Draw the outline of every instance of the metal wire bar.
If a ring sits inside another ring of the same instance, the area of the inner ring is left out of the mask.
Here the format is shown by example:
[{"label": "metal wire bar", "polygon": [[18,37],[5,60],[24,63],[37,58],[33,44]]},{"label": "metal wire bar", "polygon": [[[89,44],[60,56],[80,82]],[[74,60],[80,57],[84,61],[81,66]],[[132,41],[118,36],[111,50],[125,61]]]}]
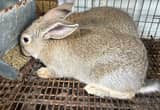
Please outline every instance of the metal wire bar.
[{"label": "metal wire bar", "polygon": [[[140,8],[140,13],[138,18],[139,19],[137,20],[140,21],[142,14],[142,8],[143,10],[145,0],[143,0],[142,3],[141,10]],[[139,27],[139,23],[141,22],[139,22],[138,23],[137,27]]]},{"label": "metal wire bar", "polygon": [[122,0],[120,2],[120,10],[122,7]]},{"label": "metal wire bar", "polygon": [[144,28],[145,29],[148,17],[151,6],[152,0],[150,0],[148,9],[147,10],[147,14],[145,18],[145,22],[141,33],[141,39],[142,37],[144,32]]},{"label": "metal wire bar", "polygon": [[154,35],[154,39],[156,35],[157,37],[157,32],[159,28],[160,22],[160,18],[159,21],[157,24],[156,31]]},{"label": "metal wire bar", "polygon": [[137,0],[136,0],[134,6],[132,14],[133,19],[134,17],[135,11],[137,4]]},{"label": "metal wire bar", "polygon": [[84,8],[86,11],[87,5],[87,1],[85,0],[84,3]]},{"label": "metal wire bar", "polygon": [[108,0],[106,0],[106,1],[105,5],[108,6]]},{"label": "metal wire bar", "polygon": [[[79,0],[77,0],[77,6],[79,6]],[[79,8],[77,8],[78,13],[79,12]]]},{"label": "metal wire bar", "polygon": [[[152,28],[152,26],[154,22],[153,23],[154,19],[154,16],[156,13],[159,2],[159,0],[157,0],[156,7],[155,6],[154,12],[152,18],[151,24],[149,28],[149,30],[147,36],[149,36]],[[155,36],[154,35],[154,37],[155,37]]]},{"label": "metal wire bar", "polygon": [[117,1],[113,0],[113,7],[115,7],[115,2]]},{"label": "metal wire bar", "polygon": [[128,0],[127,7],[127,13],[128,11],[130,3],[130,0]]}]

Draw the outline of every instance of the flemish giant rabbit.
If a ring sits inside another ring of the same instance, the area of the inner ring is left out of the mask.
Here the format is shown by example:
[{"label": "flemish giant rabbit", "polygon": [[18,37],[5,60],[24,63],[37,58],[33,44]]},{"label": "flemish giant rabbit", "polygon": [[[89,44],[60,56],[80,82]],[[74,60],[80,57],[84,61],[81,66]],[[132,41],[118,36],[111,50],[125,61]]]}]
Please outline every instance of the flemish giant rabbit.
[{"label": "flemish giant rabbit", "polygon": [[[37,72],[38,76],[43,78],[62,77],[72,77],[77,79],[87,84],[84,88],[88,93],[103,97],[106,96],[123,99],[129,99],[135,96],[136,93],[143,93],[150,92],[159,91],[159,84],[155,81],[149,85],[145,85],[145,80],[148,63],[146,50],[143,44],[137,36],[136,38],[137,33],[133,34],[129,32],[125,31],[121,31],[122,29],[113,25],[108,24],[110,21],[105,20],[105,8],[96,8],[86,12],[81,13],[80,17],[69,21],[70,17],[74,17],[74,14],[69,16],[66,18],[67,15],[70,11],[72,4],[66,3],[55,8],[51,10],[46,14],[38,19],[29,27],[24,31],[21,37],[20,41],[22,52],[27,56],[32,56],[37,59],[40,59],[47,67],[40,68]],[[96,11],[95,18],[87,19],[88,13],[95,13],[92,11]],[[96,21],[96,15],[100,15],[102,14],[104,18]],[[124,12],[114,9],[115,13],[124,13]],[[108,8],[106,11],[112,10],[114,8]],[[98,10],[103,10],[104,13],[102,13]],[[84,23],[87,22],[92,21],[89,23]]]}]

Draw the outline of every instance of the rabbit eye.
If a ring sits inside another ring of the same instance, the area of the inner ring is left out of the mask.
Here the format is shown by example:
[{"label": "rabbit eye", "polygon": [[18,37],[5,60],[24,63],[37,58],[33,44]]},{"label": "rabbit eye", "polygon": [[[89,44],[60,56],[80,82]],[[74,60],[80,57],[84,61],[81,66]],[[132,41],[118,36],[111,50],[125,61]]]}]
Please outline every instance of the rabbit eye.
[{"label": "rabbit eye", "polygon": [[30,35],[24,33],[21,38],[21,42],[24,44],[29,44],[31,41],[32,40]]},{"label": "rabbit eye", "polygon": [[29,41],[28,38],[24,37],[24,42],[28,43],[27,42]]},{"label": "rabbit eye", "polygon": [[24,43],[28,43],[29,41],[30,40],[26,37],[23,38]]}]

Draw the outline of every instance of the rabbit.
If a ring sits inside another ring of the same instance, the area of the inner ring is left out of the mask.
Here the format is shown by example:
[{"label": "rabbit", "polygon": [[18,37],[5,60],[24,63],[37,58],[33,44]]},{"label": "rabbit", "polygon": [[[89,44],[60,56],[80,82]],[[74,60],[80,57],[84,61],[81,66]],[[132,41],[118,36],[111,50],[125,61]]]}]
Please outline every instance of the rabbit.
[{"label": "rabbit", "polygon": [[88,16],[88,13],[92,13],[92,9],[85,13],[86,12],[79,13],[84,15],[79,20],[84,22],[83,24],[79,24],[80,22],[74,18],[73,22],[69,19],[72,18],[74,14],[68,15],[70,12],[73,5],[72,3],[66,3],[52,9],[47,13],[43,16],[33,22],[22,34],[20,38],[20,43],[21,49],[24,55],[33,57],[42,61],[46,66],[41,68],[37,71],[37,75],[42,78],[69,77],[74,78],[86,84],[84,88],[89,94],[93,94],[97,96],[104,97],[109,97],[121,99],[130,99],[134,97],[138,93],[148,93],[156,91],[160,91],[159,82],[153,81],[152,83],[146,84],[145,79],[148,66],[147,52],[145,47],[139,38],[133,35],[126,32],[121,31],[121,29],[111,26],[103,25],[98,25],[98,22],[102,24],[109,21],[103,20],[105,21],[100,20],[94,25],[94,22],[90,24],[85,24],[85,20],[88,21],[85,16]]}]

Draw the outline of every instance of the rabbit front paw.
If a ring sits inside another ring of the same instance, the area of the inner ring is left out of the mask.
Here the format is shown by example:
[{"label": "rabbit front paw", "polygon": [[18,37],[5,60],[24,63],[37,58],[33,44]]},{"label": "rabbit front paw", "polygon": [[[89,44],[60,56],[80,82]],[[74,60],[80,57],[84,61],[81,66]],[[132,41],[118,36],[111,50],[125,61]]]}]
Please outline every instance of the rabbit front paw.
[{"label": "rabbit front paw", "polygon": [[49,78],[53,78],[54,76],[54,75],[50,73],[48,69],[44,67],[41,68],[37,70],[37,75],[41,78],[45,78],[45,79]]}]

